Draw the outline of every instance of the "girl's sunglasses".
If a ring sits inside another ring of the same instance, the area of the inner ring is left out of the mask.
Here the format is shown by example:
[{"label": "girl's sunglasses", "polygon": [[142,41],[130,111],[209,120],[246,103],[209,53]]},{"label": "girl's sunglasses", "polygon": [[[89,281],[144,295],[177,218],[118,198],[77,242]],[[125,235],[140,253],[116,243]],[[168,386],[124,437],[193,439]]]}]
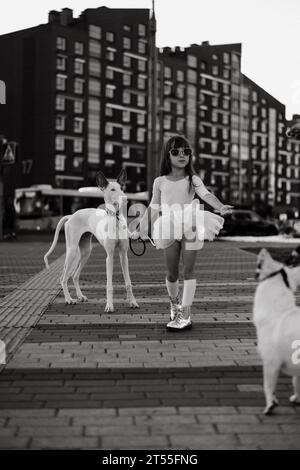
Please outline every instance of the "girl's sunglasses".
[{"label": "girl's sunglasses", "polygon": [[176,157],[183,153],[184,156],[191,156],[192,154],[192,149],[188,148],[184,148],[181,152],[179,149],[175,148],[174,148],[169,151],[169,152],[172,156]]}]

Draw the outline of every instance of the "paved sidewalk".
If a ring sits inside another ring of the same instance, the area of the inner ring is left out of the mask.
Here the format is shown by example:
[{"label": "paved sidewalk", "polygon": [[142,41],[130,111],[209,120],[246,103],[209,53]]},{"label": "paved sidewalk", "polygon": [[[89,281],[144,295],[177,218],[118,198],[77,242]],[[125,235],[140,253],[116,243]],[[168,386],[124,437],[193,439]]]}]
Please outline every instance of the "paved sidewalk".
[{"label": "paved sidewalk", "polygon": [[260,361],[256,352],[255,331],[251,321],[253,294],[256,285],[253,278],[256,255],[240,248],[246,244],[215,242],[206,244],[198,255],[196,299],[193,310],[193,330],[179,333],[166,332],[165,325],[168,320],[168,306],[164,283],[165,273],[163,255],[148,244],[146,254],[139,259],[130,254],[130,272],[140,310],[131,310],[126,304],[121,269],[116,255],[114,274],[115,294],[115,313],[105,313],[105,253],[96,245],[92,257],[82,275],[81,283],[84,294],[88,296],[89,302],[66,307],[58,281],[64,257],[56,259],[49,270],[41,271],[4,297],[0,317],[0,334],[19,330],[23,333],[10,342],[10,360],[0,374],[0,448],[139,449],[300,449],[300,408],[289,406],[288,399],[291,389],[290,378],[281,376],[277,391],[281,404],[273,418],[262,416],[264,402]]}]

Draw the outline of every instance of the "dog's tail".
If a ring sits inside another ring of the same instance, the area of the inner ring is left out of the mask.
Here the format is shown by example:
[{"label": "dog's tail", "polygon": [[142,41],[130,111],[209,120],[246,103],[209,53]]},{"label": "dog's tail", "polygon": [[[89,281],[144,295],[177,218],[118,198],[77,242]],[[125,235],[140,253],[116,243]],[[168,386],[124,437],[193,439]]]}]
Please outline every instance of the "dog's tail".
[{"label": "dog's tail", "polygon": [[44,257],[44,261],[47,269],[48,268],[49,268],[48,258],[55,248],[61,228],[67,221],[71,216],[72,215],[65,215],[58,223],[55,232],[54,238],[51,246],[47,253],[46,253]]}]

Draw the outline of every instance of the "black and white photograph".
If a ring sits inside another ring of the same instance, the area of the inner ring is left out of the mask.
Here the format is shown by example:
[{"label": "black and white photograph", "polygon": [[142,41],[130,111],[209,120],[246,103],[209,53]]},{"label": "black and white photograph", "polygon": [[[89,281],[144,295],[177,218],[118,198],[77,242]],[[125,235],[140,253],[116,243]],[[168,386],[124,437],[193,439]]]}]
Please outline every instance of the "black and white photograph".
[{"label": "black and white photograph", "polygon": [[202,451],[245,450],[300,450],[300,57],[299,52],[300,0],[42,0],[3,0],[0,18],[0,450],[26,451],[27,460],[39,450],[50,451],[51,457],[65,450],[75,461],[78,451],[92,451],[98,465],[118,465],[130,468],[146,465],[201,465]]}]

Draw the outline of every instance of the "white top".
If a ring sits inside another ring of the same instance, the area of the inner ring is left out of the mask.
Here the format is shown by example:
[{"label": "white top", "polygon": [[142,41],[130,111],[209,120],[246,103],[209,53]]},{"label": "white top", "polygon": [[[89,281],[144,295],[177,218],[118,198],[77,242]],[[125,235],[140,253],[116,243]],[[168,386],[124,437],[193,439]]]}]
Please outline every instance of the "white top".
[{"label": "white top", "polygon": [[170,181],[166,175],[155,178],[153,185],[153,196],[150,205],[153,206],[157,205],[161,208],[163,212],[167,210],[177,210],[184,209],[185,206],[192,203],[195,193],[201,198],[210,193],[198,175],[193,175],[192,180],[194,186],[189,191],[189,178],[188,176],[176,181]]}]

